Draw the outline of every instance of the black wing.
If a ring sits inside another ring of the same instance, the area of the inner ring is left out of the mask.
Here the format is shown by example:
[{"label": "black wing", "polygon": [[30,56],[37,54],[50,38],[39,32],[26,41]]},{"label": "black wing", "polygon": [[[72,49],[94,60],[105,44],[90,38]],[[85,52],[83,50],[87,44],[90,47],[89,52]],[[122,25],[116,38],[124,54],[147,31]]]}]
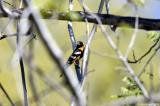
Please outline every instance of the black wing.
[{"label": "black wing", "polygon": [[83,51],[79,49],[75,49],[71,55],[68,59],[67,63],[70,64],[71,64],[80,59],[80,57],[81,59],[83,55]]}]

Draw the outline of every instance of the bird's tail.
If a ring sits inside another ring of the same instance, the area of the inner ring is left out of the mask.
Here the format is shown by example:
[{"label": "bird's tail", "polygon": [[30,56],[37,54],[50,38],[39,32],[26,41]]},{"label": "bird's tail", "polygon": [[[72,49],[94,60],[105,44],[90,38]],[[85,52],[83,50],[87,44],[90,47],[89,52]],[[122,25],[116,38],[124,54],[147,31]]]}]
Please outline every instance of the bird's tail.
[{"label": "bird's tail", "polygon": [[[64,69],[66,69],[71,65],[67,63],[64,65]],[[62,73],[61,72],[60,77],[62,77],[64,73]]]}]

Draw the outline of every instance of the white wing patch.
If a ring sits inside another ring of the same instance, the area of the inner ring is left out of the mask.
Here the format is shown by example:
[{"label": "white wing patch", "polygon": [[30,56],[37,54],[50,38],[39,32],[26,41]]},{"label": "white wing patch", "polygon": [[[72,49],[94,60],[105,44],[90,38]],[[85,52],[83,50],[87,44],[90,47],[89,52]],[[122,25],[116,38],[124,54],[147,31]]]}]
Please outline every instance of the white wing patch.
[{"label": "white wing patch", "polygon": [[76,55],[80,55],[82,53],[80,52],[75,52]]},{"label": "white wing patch", "polygon": [[72,59],[75,59],[77,57],[75,56],[71,56]]}]

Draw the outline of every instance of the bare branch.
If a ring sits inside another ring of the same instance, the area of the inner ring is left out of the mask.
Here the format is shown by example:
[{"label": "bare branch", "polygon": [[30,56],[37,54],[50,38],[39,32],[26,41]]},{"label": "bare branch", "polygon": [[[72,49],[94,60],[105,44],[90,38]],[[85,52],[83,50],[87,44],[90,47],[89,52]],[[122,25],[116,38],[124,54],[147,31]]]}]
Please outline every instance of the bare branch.
[{"label": "bare branch", "polygon": [[1,33],[0,40],[10,37],[13,37],[17,35],[18,34],[5,34]]},{"label": "bare branch", "polygon": [[[73,21],[80,22],[85,22],[86,18],[89,23],[94,23],[98,24],[97,20],[95,19],[97,18],[92,17],[89,13],[80,11],[73,11],[67,12],[55,13],[46,10],[45,13],[50,15],[48,16],[43,16],[43,14],[41,14],[43,17],[43,19],[55,19],[59,20],[70,21],[75,22]],[[101,21],[102,24],[105,25],[112,25],[117,27],[134,28],[135,28],[135,25],[136,17],[125,16],[121,16],[110,14],[105,14],[95,13],[91,13],[93,14],[97,16],[98,16]],[[154,30],[156,31],[160,30],[160,19],[151,19],[147,18],[139,17],[139,25],[138,29],[142,29],[148,31]],[[6,17],[9,15],[7,14],[6,16],[5,12],[1,12],[0,10],[0,17]],[[21,11],[24,9],[17,9],[13,12],[17,12],[18,10],[18,14],[22,12]],[[19,16],[15,17],[13,18],[19,18]]]},{"label": "bare branch", "polygon": [[142,68],[139,70],[138,77],[142,77],[141,76],[145,71],[145,69],[149,63],[150,63],[152,59],[156,54],[159,49],[160,49],[160,44],[155,50],[154,52],[149,58]]},{"label": "bare branch", "polygon": [[135,24],[135,28],[131,39],[125,54],[125,58],[127,58],[130,51],[134,45],[137,35],[138,28],[139,24],[139,16],[137,15]]},{"label": "bare branch", "polygon": [[45,25],[42,21],[43,20],[38,20],[41,18],[38,12],[39,11],[34,10],[32,5],[28,0],[24,0],[24,1],[26,5],[27,7],[28,5],[30,12],[31,10],[31,17],[33,21],[34,22],[37,29],[40,34],[40,37],[43,43],[47,49],[52,59],[55,60],[55,61],[57,65],[64,74],[65,77],[70,87],[72,93],[75,97],[75,100],[77,100],[78,105],[83,106],[87,105],[86,104],[86,101],[84,100],[86,100],[83,92],[80,92],[80,86],[78,82],[75,78],[74,76],[73,78],[73,74],[69,74],[73,72],[69,69],[71,68],[64,69],[66,68],[64,68],[65,64],[63,60],[62,52],[61,51],[54,40],[53,39],[51,35]]},{"label": "bare branch", "polygon": [[1,89],[4,93],[11,105],[12,106],[16,106],[7,92],[4,88],[2,84],[1,83],[0,81],[0,87]]},{"label": "bare branch", "polygon": [[[76,41],[75,35],[74,34],[72,25],[71,21],[68,21],[68,31],[70,36],[70,40],[72,44],[72,46],[73,52],[75,50],[77,42]],[[83,77],[81,71],[80,64],[78,61],[76,65],[75,63],[75,68],[77,77],[79,82],[81,83],[83,79]],[[73,0],[69,0],[69,11],[72,11],[73,9]]]},{"label": "bare branch", "polygon": [[[138,17],[134,17],[120,16],[109,14],[109,0],[101,0],[97,14],[90,11],[90,10],[84,2],[84,0],[79,0],[79,2],[84,11],[83,12],[79,11],[72,11],[73,7],[73,0],[69,0],[69,12],[57,13],[49,10],[44,10],[45,13],[50,14],[45,17],[42,12],[42,18],[38,11],[34,7],[30,0],[20,0],[20,6],[18,9],[9,3],[2,0],[0,2],[0,18],[3,17],[11,18],[13,20],[18,20],[17,28],[17,32],[12,34],[1,34],[0,40],[13,36],[17,36],[17,48],[19,55],[19,62],[21,70],[21,76],[22,80],[24,101],[23,105],[28,106],[27,90],[26,86],[23,57],[24,56],[23,49],[23,45],[20,44],[20,37],[24,35],[30,34],[30,28],[22,27],[23,25],[22,19],[26,19],[34,24],[37,30],[40,35],[39,36],[47,50],[51,58],[60,70],[62,72],[71,92],[71,96],[73,96],[73,100],[70,100],[70,97],[64,93],[61,86],[46,76],[40,68],[33,64],[32,49],[31,47],[30,57],[27,59],[30,71],[29,73],[32,90],[33,98],[30,99],[37,101],[37,105],[41,105],[40,95],[37,91],[34,81],[33,74],[30,70],[36,70],[36,75],[38,75],[48,87],[57,92],[62,96],[63,96],[66,101],[72,102],[70,106],[87,106],[86,97],[84,90],[85,79],[88,74],[88,65],[90,53],[90,47],[93,38],[98,26],[109,44],[114,51],[117,57],[113,59],[119,59],[123,65],[125,70],[130,74],[127,75],[131,76],[141,90],[144,97],[140,96],[135,97],[135,96],[117,100],[118,101],[114,101],[113,105],[121,105],[141,103],[150,103],[155,102],[160,100],[160,96],[153,94],[149,95],[147,90],[144,84],[140,81],[140,77],[145,70],[145,69],[160,48],[160,46],[157,47],[158,43],[159,43],[160,37],[158,39],[149,49],[149,50],[137,59],[133,51],[133,60],[127,59],[128,55],[133,47],[136,39],[138,29],[142,29],[147,31],[152,30],[160,30],[160,19],[150,19]],[[77,77],[74,76],[72,71],[70,67],[66,68],[65,65],[63,53],[54,40],[52,35],[49,32],[46,26],[41,19],[50,19],[69,21],[68,22],[68,30],[70,37],[70,42],[71,40],[73,51],[76,46],[76,40],[73,29],[72,23],[73,21],[82,22],[87,22],[87,35],[89,35],[85,49],[84,54],[82,65],[82,70],[79,63],[75,66]],[[117,40],[117,45],[112,38],[108,33],[103,25],[109,25],[113,32],[118,27],[135,28],[129,45],[125,54],[122,53],[118,46],[118,35]],[[140,70],[138,75],[136,75],[130,63],[136,63],[141,61],[145,57],[152,52],[155,47],[155,50],[151,56]],[[101,14],[103,6],[106,2],[106,10],[107,14]],[[89,33],[88,23],[94,23],[91,32]],[[13,7],[11,10],[5,7],[4,3],[6,3]],[[150,75],[151,87],[153,86],[153,77]],[[101,56],[109,56],[104,54],[100,54],[96,52],[92,52]],[[22,8],[23,5],[25,5],[25,9]],[[137,9],[136,5],[135,7],[136,11]],[[29,42],[33,39],[31,39],[27,42]],[[23,33],[24,29],[26,32]],[[12,104],[12,99],[10,104]],[[49,88],[49,92],[51,91]],[[153,74],[153,72],[150,73]]]},{"label": "bare branch", "polygon": [[85,9],[89,14],[90,12],[90,15],[96,19],[99,24],[99,26],[102,32],[105,36],[107,41],[108,41],[109,44],[113,49],[116,53],[119,58],[123,64],[127,69],[127,70],[130,75],[135,81],[142,91],[144,96],[147,98],[149,98],[149,97],[148,93],[146,89],[141,82],[139,78],[135,75],[134,71],[131,66],[130,66],[126,60],[126,59],[122,54],[117,48],[116,44],[114,43],[112,39],[109,35],[105,30],[105,29],[102,25],[101,21],[98,16],[94,15],[96,14],[91,14],[90,10],[89,9],[86,5],[85,3],[80,4],[83,5]]},{"label": "bare branch", "polygon": [[3,13],[4,16],[8,16],[13,18],[17,18],[21,16],[19,15],[23,12],[18,10],[18,9],[11,11],[3,5],[4,1],[5,0],[0,0],[0,9]]},{"label": "bare branch", "polygon": [[[85,22],[85,18],[86,19],[91,23],[95,23],[98,24],[98,23],[95,17],[94,16],[93,18],[91,14],[93,14],[97,16],[101,20],[101,24],[106,25],[113,25],[117,27],[136,28],[135,27],[136,17],[119,16],[110,14],[91,13],[90,15],[90,13],[84,12],[86,13],[79,11],[71,11],[73,12],[62,13],[58,13],[56,19],[61,20],[67,20],[79,22]],[[149,31],[152,30],[160,30],[160,19],[150,19],[139,17],[139,24],[138,29],[141,29]],[[76,15],[78,17],[73,17]]]},{"label": "bare branch", "polygon": [[23,33],[22,32],[22,28],[24,28],[23,24],[22,26],[23,22],[22,24],[22,18],[23,20],[24,16],[29,17],[30,12],[27,10],[25,10],[21,16],[20,20],[17,22],[17,40],[16,38],[17,43],[17,47],[19,59],[19,61],[21,72],[22,83],[23,89],[24,102],[24,106],[28,106],[28,100],[27,89],[26,85],[25,72],[23,58],[22,59],[23,53],[23,48],[22,48],[20,43],[20,39]]},{"label": "bare branch", "polygon": [[[88,62],[89,60],[88,61],[89,57],[89,50],[91,43],[92,40],[96,31],[97,27],[97,26],[98,25],[94,24],[90,33],[89,36],[86,46],[84,51],[83,64],[82,71],[84,76],[86,72],[87,73]],[[98,11],[98,13],[101,13],[103,8],[104,2],[104,0],[101,0]],[[82,2],[81,4],[83,4]],[[85,8],[85,7],[84,6],[84,8]]]},{"label": "bare branch", "polygon": [[[38,92],[39,97],[42,98],[48,95],[52,92],[54,92],[52,91],[56,89],[53,89],[52,85],[51,87],[45,89],[40,92]],[[34,97],[32,96],[33,97],[29,97],[30,104],[34,103],[35,101]],[[21,101],[16,101],[15,104],[21,104]],[[65,101],[68,103],[68,100]],[[53,82],[52,84],[54,85]],[[58,86],[57,88],[59,89]],[[56,85],[55,84],[55,86],[56,86]]]},{"label": "bare branch", "polygon": [[[72,43],[72,47],[73,51],[75,50],[77,42],[76,44],[76,41],[73,30],[72,25],[72,24],[69,20],[68,25],[68,29],[70,37],[71,43]],[[79,62],[78,61],[76,65],[75,63],[75,68],[77,76],[78,79],[80,83],[82,82],[83,78],[82,73],[81,75],[81,70]]]},{"label": "bare branch", "polygon": [[109,1],[111,0],[105,0],[106,13],[109,14]]},{"label": "bare branch", "polygon": [[152,51],[152,50],[158,43],[160,39],[160,37],[159,37],[154,44],[150,47],[148,51],[142,55],[139,59],[136,59],[134,53],[133,54],[134,60],[128,60],[130,59],[127,60],[129,64],[130,63],[135,63],[139,62]]},{"label": "bare branch", "polygon": [[45,84],[50,88],[53,90],[51,91],[55,91],[64,98],[64,101],[65,99],[68,103],[70,101],[70,97],[65,93],[63,87],[59,84],[54,81],[50,80],[52,79],[50,78],[46,75],[45,75],[44,71],[40,69],[40,68],[35,66],[35,71],[36,73],[41,79],[44,83]]},{"label": "bare branch", "polygon": [[28,70],[29,68],[28,75],[30,83],[31,90],[33,95],[33,97],[37,104],[37,106],[43,106],[43,105],[40,98],[38,93],[37,88],[35,81],[34,74],[33,76],[34,66],[33,61],[34,57],[34,53],[33,52],[34,48],[34,44],[32,41],[29,45],[29,54],[27,58],[29,59],[27,59],[28,65]]},{"label": "bare branch", "polygon": [[150,99],[149,100],[142,96],[132,96],[125,98],[121,98],[123,99],[116,100],[110,103],[108,103],[102,106],[119,106],[130,105],[139,103],[140,104],[144,105],[148,103],[149,105],[149,101],[151,101],[156,104],[157,103],[159,103],[160,99],[160,95],[159,97],[160,94],[158,93],[154,94],[152,94],[150,95]]}]

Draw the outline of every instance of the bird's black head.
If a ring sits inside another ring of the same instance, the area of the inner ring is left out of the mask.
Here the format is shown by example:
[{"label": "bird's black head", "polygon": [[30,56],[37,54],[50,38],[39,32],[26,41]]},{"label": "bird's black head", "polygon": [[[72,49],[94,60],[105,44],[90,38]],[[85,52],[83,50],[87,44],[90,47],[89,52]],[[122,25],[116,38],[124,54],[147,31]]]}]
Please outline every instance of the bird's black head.
[{"label": "bird's black head", "polygon": [[77,48],[83,47],[84,45],[82,41],[77,41]]}]

